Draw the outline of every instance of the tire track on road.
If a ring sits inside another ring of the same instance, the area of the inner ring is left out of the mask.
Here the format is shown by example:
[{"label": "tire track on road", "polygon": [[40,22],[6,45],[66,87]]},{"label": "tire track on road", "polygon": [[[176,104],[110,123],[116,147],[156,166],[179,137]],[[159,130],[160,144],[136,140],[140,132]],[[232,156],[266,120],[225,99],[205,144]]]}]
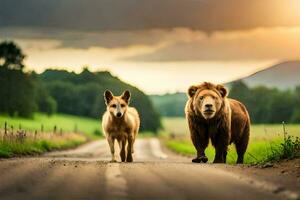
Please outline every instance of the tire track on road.
[{"label": "tire track on road", "polygon": [[120,169],[120,163],[110,163],[112,164],[108,164],[106,170],[105,174],[106,186],[105,184],[106,192],[106,199],[113,200],[126,200],[128,196],[127,191],[128,193],[127,182],[122,173]]}]

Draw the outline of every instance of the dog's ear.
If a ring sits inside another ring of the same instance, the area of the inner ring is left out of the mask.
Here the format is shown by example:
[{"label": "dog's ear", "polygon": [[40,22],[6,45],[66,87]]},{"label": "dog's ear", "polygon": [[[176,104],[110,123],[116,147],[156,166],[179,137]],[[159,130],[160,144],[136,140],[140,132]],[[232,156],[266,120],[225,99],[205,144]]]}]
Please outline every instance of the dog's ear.
[{"label": "dog's ear", "polygon": [[106,90],[104,93],[104,97],[106,105],[108,105],[113,98],[113,94],[110,90]]},{"label": "dog's ear", "polygon": [[217,89],[223,98],[227,96],[228,94],[228,90],[222,85],[220,84],[216,86],[217,88]]},{"label": "dog's ear", "polygon": [[131,95],[130,91],[126,90],[126,92],[125,90],[121,96],[122,100],[123,99],[128,105],[130,100]]},{"label": "dog's ear", "polygon": [[189,86],[188,92],[188,96],[191,98],[195,95],[198,89],[198,87],[196,86],[191,86],[190,88]]}]

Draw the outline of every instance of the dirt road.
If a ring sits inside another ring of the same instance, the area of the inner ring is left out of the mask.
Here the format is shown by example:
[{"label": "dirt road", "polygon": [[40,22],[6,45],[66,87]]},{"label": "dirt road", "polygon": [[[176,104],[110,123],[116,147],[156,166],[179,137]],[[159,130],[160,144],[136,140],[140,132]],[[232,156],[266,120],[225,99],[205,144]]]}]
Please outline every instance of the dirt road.
[{"label": "dirt road", "polygon": [[226,165],[198,164],[192,164],[189,159],[174,155],[163,149],[158,140],[154,139],[140,139],[136,141],[134,159],[135,157],[135,163],[109,163],[110,157],[108,146],[105,141],[99,141],[84,145],[77,149],[67,151],[50,153],[38,158],[20,158],[4,160],[0,160],[0,200],[23,199],[51,200],[58,199],[89,199],[93,200],[100,199],[197,199],[241,199],[245,200],[249,199],[298,199],[297,192],[283,188],[275,184],[255,179],[240,172],[236,172],[232,167],[227,169]]}]

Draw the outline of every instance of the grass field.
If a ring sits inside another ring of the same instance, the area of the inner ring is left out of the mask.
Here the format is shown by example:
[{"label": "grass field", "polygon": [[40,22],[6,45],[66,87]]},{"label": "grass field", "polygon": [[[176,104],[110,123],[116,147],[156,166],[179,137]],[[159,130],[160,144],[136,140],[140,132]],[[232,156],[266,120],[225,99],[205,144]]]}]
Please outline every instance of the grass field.
[{"label": "grass field", "polygon": [[7,121],[9,129],[12,125],[16,129],[18,129],[20,124],[22,129],[30,131],[41,130],[42,123],[43,125],[44,132],[48,132],[53,131],[55,125],[58,132],[61,128],[65,132],[74,132],[77,128],[77,131],[85,134],[90,137],[95,137],[95,135],[101,136],[100,124],[100,120],[88,118],[62,114],[57,114],[50,116],[44,114],[36,113],[33,119],[29,119],[14,117],[14,118],[6,116],[0,115],[0,129],[4,129],[4,123]]},{"label": "grass field", "polygon": [[[251,133],[250,142],[247,151],[245,155],[245,163],[249,164],[253,164],[262,163],[273,160],[277,160],[276,156],[278,155],[278,152],[282,150],[283,134],[283,124],[279,124],[275,125],[251,125]],[[164,118],[163,121],[164,126],[167,132],[173,135],[174,139],[167,139],[166,142],[167,147],[176,152],[187,155],[195,156],[196,152],[193,146],[189,137],[189,132],[185,118]],[[295,137],[300,137],[300,125],[286,125],[285,127],[288,134]],[[232,144],[229,148],[227,159],[227,163],[235,163],[236,159],[236,154],[235,149]],[[206,154],[211,162],[214,157],[214,150],[211,145],[206,149]]]},{"label": "grass field", "polygon": [[[14,117],[14,118],[2,115],[0,117],[0,157],[12,157],[16,156],[37,154],[53,150],[63,149],[75,147],[85,142],[89,139],[95,139],[103,135],[100,130],[100,120],[61,114],[57,114],[50,116],[38,113],[36,113],[32,119],[27,119]],[[4,130],[5,122],[7,122],[8,134],[4,135]],[[26,136],[23,137],[20,130],[26,130]],[[56,126],[56,133],[54,133],[54,126]],[[34,134],[36,130],[38,134]]]},{"label": "grass field", "polygon": [[68,133],[60,135],[61,134],[45,133],[37,134],[37,136],[33,133],[29,133],[27,132],[25,137],[19,137],[18,133],[14,133],[14,135],[9,134],[8,136],[4,136],[3,132],[0,135],[0,158],[7,158],[17,156],[38,154],[53,150],[57,150],[70,148],[75,147],[87,141],[87,137],[80,134]]}]

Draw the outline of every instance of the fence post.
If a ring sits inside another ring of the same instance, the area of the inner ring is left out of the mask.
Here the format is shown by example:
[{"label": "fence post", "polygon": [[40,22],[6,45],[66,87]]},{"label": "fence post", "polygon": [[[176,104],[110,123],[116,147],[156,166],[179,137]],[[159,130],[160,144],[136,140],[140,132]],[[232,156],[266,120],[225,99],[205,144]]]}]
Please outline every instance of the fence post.
[{"label": "fence post", "polygon": [[35,130],[34,136],[34,140],[38,139],[37,138],[37,130]]},{"label": "fence post", "polygon": [[41,132],[44,132],[44,127],[42,123],[41,126]]},{"label": "fence post", "polygon": [[77,123],[75,123],[74,128],[74,133],[77,133],[78,130]]},{"label": "fence post", "polygon": [[14,128],[11,124],[11,132],[9,136],[9,139],[11,143],[14,139]]},{"label": "fence post", "polygon": [[286,134],[287,134],[285,126],[285,122],[283,121],[282,123],[283,127],[284,137],[284,141],[286,141]]},{"label": "fence post", "polygon": [[20,123],[19,126],[19,130],[23,129],[22,128]]},{"label": "fence post", "polygon": [[5,123],[4,134],[7,135],[7,122],[5,120]]},{"label": "fence post", "polygon": [[56,133],[57,129],[56,125],[55,124],[53,131],[54,135]]}]

